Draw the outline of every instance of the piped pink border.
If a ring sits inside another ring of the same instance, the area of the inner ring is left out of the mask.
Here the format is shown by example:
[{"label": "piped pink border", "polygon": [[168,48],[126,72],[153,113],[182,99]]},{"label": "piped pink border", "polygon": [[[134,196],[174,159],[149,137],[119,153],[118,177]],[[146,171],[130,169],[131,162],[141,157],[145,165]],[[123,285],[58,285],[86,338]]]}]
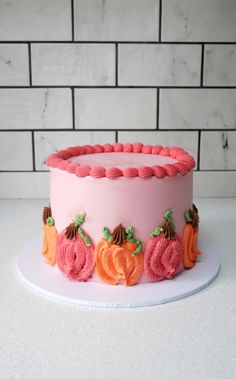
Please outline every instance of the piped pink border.
[{"label": "piped pink border", "polygon": [[[58,168],[81,177],[90,176],[94,178],[101,178],[106,177],[110,179],[116,179],[122,176],[128,178],[139,177],[145,179],[153,177],[162,178],[166,176],[171,177],[175,176],[179,174],[184,175],[195,167],[195,163],[194,158],[183,149],[177,146],[169,147],[165,147],[158,145],[144,145],[141,143],[128,144],[114,143],[115,144],[93,145],[86,145],[74,147],[69,147],[63,150],[61,150],[49,156],[46,163],[49,167]],[[91,167],[87,165],[71,162],[68,159],[74,156],[97,153],[106,153],[109,152],[123,152],[161,155],[175,159],[177,162],[170,164],[151,166],[141,166],[137,168],[129,167],[122,169],[115,167],[109,167],[95,166]]]}]

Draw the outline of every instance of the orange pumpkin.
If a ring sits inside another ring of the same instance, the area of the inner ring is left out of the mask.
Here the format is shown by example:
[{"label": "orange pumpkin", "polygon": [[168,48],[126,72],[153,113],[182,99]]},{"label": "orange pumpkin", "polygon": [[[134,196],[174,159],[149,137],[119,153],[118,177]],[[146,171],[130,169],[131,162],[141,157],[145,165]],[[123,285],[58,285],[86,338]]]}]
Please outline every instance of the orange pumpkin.
[{"label": "orange pumpkin", "polygon": [[141,251],[141,241],[133,239],[134,228],[130,227],[125,230],[121,224],[115,228],[111,235],[110,231],[106,228],[103,229],[104,238],[97,243],[95,249],[95,258],[96,264],[95,269],[98,276],[103,282],[114,285],[119,283],[122,279],[125,285],[130,286],[137,283],[143,271],[143,254]]},{"label": "orange pumpkin", "polygon": [[54,225],[55,224],[54,220],[52,216],[51,209],[50,207],[44,207],[43,216],[44,228],[43,243],[42,250],[42,254],[50,265],[55,265],[56,261],[56,247],[58,235],[57,231]]},{"label": "orange pumpkin", "polygon": [[185,220],[186,222],[183,233],[184,258],[183,262],[186,269],[187,268],[193,268],[196,262],[197,256],[201,255],[201,251],[199,250],[197,246],[199,229],[198,225],[199,223],[199,219],[198,210],[194,204],[193,205],[193,209],[189,209],[189,211],[184,213]]}]

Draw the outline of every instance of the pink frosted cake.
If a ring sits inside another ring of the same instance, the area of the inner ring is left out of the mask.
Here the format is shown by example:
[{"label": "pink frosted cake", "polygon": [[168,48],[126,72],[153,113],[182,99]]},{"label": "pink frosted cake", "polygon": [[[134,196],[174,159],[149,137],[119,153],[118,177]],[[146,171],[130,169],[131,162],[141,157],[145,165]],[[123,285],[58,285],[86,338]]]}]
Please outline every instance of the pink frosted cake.
[{"label": "pink frosted cake", "polygon": [[194,159],[180,147],[168,147],[145,145],[140,143],[130,144],[115,143],[102,145],[70,147],[51,155],[47,160],[47,164],[50,168],[50,206],[44,208],[43,215],[44,228],[43,255],[49,264],[58,266],[62,274],[75,281],[94,281],[99,283],[132,285],[144,282],[155,282],[166,279],[172,279],[184,269],[193,268],[200,253],[197,247],[198,227],[199,218],[197,209],[192,203],[192,196]]}]

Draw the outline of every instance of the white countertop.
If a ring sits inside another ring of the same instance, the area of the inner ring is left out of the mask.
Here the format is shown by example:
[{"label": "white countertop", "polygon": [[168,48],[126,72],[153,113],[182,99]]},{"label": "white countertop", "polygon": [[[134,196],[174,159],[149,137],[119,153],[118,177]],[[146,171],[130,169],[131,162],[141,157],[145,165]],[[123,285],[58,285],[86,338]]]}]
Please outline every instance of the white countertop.
[{"label": "white countertop", "polygon": [[43,205],[47,204],[47,200],[0,200],[0,296],[1,300],[0,323],[0,378],[45,379],[77,378],[82,379],[117,379],[123,378],[132,379],[147,378],[230,379],[236,377],[236,217],[236,198],[234,199],[196,199],[201,219],[201,230],[200,237],[215,245],[221,256],[222,269],[218,277],[209,287],[194,295],[177,302],[144,308],[126,309],[102,309],[86,308],[71,304],[53,300],[35,292],[24,283],[16,272],[16,257],[25,244],[41,232],[41,213]]}]

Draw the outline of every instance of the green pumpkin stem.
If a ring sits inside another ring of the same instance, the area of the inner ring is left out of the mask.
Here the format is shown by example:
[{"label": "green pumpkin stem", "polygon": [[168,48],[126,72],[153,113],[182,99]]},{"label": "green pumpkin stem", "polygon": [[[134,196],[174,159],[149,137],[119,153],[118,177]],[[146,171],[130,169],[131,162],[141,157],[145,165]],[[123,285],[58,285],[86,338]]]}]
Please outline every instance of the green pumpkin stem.
[{"label": "green pumpkin stem", "polygon": [[153,237],[159,236],[162,232],[166,238],[169,239],[173,239],[175,234],[175,225],[172,218],[173,210],[170,209],[163,213],[163,216],[166,222],[161,226],[156,227],[151,233],[150,236]]},{"label": "green pumpkin stem", "polygon": [[142,248],[142,246],[141,241],[134,238],[134,231],[135,231],[134,227],[130,226],[126,228],[126,240],[129,242],[135,243],[137,247],[136,248],[131,254],[133,256],[134,256],[141,252]]},{"label": "green pumpkin stem", "polygon": [[80,236],[85,243],[87,247],[91,246],[91,242],[89,238],[86,236],[81,228],[78,228],[78,232]]},{"label": "green pumpkin stem", "polygon": [[172,216],[173,212],[173,210],[169,209],[171,210],[167,210],[163,215],[164,219],[170,224],[174,232],[175,228],[175,225],[171,216]]},{"label": "green pumpkin stem", "polygon": [[163,231],[163,227],[159,226],[157,227],[151,232],[150,236],[152,237],[159,236]]},{"label": "green pumpkin stem", "polygon": [[112,239],[112,235],[110,231],[107,227],[104,227],[103,230],[103,238],[109,242],[112,242],[113,238]]},{"label": "green pumpkin stem", "polygon": [[136,244],[137,246],[135,250],[130,254],[133,256],[134,256],[141,252],[142,251],[142,247],[141,242],[142,241],[136,240]]},{"label": "green pumpkin stem", "polygon": [[187,210],[184,214],[184,216],[186,223],[192,223],[192,218],[190,216],[189,210],[188,212]]},{"label": "green pumpkin stem", "polygon": [[84,223],[86,215],[86,213],[84,213],[77,215],[75,218],[75,223],[77,227],[79,227]]}]

